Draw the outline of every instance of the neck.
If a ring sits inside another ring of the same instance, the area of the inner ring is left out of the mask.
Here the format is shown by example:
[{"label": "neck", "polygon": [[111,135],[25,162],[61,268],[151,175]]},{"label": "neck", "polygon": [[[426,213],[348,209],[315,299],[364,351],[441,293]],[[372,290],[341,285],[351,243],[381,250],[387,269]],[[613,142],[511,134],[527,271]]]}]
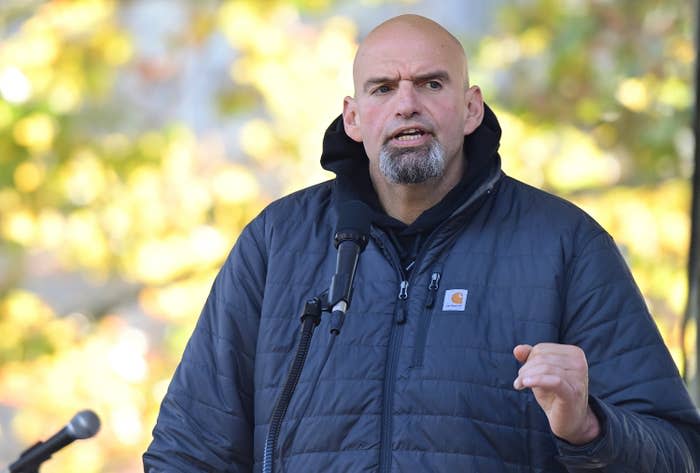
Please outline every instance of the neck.
[{"label": "neck", "polygon": [[396,184],[388,182],[376,166],[370,166],[370,176],[380,202],[386,213],[390,216],[408,225],[412,223],[426,210],[432,207],[442,200],[449,191],[461,180],[464,170],[464,159],[460,156],[452,161],[453,165],[446,168],[442,176],[417,184]]}]

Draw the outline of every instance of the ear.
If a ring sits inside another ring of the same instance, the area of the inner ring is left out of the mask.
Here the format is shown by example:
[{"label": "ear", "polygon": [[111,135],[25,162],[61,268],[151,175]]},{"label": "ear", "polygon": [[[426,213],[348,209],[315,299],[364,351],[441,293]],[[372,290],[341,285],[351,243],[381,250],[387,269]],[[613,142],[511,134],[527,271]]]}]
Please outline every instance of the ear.
[{"label": "ear", "polygon": [[484,112],[484,106],[482,94],[480,88],[477,86],[473,86],[468,88],[465,92],[466,114],[465,119],[464,134],[465,136],[471,134],[475,129],[479,127],[483,120]]},{"label": "ear", "polygon": [[352,97],[346,96],[343,102],[343,123],[346,134],[356,142],[362,142],[362,138],[360,128],[360,119],[358,114],[356,101]]}]

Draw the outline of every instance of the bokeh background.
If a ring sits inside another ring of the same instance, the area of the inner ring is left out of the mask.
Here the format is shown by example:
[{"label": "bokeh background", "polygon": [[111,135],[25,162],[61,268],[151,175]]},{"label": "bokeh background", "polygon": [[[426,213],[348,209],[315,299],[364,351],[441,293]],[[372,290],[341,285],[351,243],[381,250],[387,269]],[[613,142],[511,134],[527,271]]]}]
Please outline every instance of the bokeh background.
[{"label": "bokeh background", "polygon": [[358,40],[383,19],[403,12],[419,12],[442,23],[462,40],[470,58],[472,83],[479,84],[505,129],[501,152],[506,173],[575,201],[602,223],[617,239],[679,368],[693,379],[696,367],[683,361],[683,346],[693,358],[695,333],[693,324],[682,341],[681,322],[687,298],[686,265],[689,242],[690,180],[693,168],[692,117],[694,48],[694,2],[683,0],[585,0],[453,1],[227,0],[35,1],[3,0],[0,5],[0,467],[11,462],[29,445],[54,433],[80,409],[93,408],[104,422],[98,437],[71,445],[44,465],[43,472],[138,472],[162,397],[217,270],[243,226],[269,202],[290,191],[330,178],[318,165],[323,130],[340,111],[343,96],[352,94],[351,63]]}]

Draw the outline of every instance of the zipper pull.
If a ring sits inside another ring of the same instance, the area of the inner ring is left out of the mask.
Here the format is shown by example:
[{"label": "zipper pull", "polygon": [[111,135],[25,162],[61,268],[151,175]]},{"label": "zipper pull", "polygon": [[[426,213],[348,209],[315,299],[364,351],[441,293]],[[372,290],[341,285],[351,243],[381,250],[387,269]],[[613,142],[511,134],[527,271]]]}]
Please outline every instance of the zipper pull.
[{"label": "zipper pull", "polygon": [[400,284],[400,291],[398,297],[401,300],[406,300],[408,296],[408,291],[407,293],[409,283],[405,280],[402,280]]},{"label": "zipper pull", "polygon": [[426,308],[432,308],[434,304],[438,288],[441,275],[439,272],[434,272],[431,276],[430,283],[428,289],[428,297],[426,303]]},{"label": "zipper pull", "polygon": [[406,310],[404,301],[408,298],[408,281],[402,280],[400,286],[400,290],[397,298],[401,301],[397,310],[395,320],[397,324],[401,324],[405,323],[406,319]]}]

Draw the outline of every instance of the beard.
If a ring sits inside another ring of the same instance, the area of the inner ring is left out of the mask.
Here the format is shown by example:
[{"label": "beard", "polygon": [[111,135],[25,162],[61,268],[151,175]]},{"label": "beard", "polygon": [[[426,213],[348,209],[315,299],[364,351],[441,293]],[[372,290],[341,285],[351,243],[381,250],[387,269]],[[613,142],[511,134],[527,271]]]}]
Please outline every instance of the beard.
[{"label": "beard", "polygon": [[379,169],[389,182],[396,184],[418,184],[443,175],[445,166],[445,152],[441,145],[435,140],[427,144],[410,148],[395,148],[386,144],[382,146],[379,156]]}]

